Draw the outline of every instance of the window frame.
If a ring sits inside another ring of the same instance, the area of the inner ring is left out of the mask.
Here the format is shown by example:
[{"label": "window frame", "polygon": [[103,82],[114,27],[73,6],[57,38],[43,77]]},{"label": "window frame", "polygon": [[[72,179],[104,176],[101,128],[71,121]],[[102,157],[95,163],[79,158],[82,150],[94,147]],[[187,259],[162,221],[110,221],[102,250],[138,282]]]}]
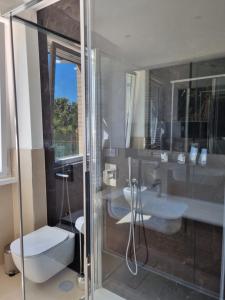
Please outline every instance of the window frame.
[{"label": "window frame", "polygon": [[8,175],[8,163],[7,154],[8,150],[7,135],[7,130],[10,131],[10,124],[7,124],[7,100],[6,81],[7,83],[6,76],[7,75],[6,68],[6,61],[5,36],[6,30],[4,22],[0,22],[0,39],[1,43],[0,60],[0,178],[5,177]]},{"label": "window frame", "polygon": [[[70,61],[73,63],[78,64],[81,66],[81,53],[77,48],[76,50],[72,49],[66,45],[62,44],[61,45],[58,41],[50,40],[48,43],[48,50],[51,56],[49,72],[49,79],[50,101],[52,105],[54,101],[55,87],[55,77],[56,57],[58,56],[63,59]],[[75,163],[82,162],[83,160],[83,154],[80,153],[75,155],[67,156],[61,158],[55,159],[55,164],[58,165],[66,164],[71,163]]]}]

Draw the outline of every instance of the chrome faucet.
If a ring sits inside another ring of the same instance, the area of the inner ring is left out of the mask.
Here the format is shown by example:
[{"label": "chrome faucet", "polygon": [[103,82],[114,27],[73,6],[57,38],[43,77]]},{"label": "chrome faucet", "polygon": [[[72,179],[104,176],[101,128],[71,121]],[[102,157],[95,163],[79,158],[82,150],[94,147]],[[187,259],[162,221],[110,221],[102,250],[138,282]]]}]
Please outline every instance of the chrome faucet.
[{"label": "chrome faucet", "polygon": [[131,185],[138,187],[138,180],[135,178],[134,177],[131,181]]}]

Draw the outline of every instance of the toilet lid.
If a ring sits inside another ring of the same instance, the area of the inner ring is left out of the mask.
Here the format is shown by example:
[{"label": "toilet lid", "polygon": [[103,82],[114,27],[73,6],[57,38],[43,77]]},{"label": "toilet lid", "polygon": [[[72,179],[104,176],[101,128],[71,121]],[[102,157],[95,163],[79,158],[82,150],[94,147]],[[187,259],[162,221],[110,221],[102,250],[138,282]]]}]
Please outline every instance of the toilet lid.
[{"label": "toilet lid", "polygon": [[[56,227],[45,226],[41,228],[24,236],[24,257],[27,257],[37,255],[42,253],[46,251],[64,241],[68,239],[69,233],[66,231]],[[20,239],[18,239],[13,242],[12,242],[10,246],[11,252],[18,256],[20,256]]]}]

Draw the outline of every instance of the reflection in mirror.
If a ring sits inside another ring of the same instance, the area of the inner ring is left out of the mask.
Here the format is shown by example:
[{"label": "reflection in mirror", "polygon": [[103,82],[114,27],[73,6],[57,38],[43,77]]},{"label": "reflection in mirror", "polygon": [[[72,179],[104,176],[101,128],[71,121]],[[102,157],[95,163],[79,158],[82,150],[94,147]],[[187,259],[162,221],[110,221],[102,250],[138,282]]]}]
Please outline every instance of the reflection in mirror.
[{"label": "reflection in mirror", "polygon": [[127,73],[126,76],[126,126],[125,130],[126,142],[126,148],[129,148],[130,146],[131,133],[132,129],[133,112],[134,104],[135,90],[136,78],[136,74],[134,73]]},{"label": "reflection in mirror", "polygon": [[189,152],[192,144],[195,144],[199,149],[206,148],[210,154],[225,154],[225,138],[223,133],[225,128],[225,123],[223,120],[224,97],[225,77],[221,62],[223,58],[217,59],[149,70],[149,69],[135,71],[132,73],[126,73],[126,148],[162,150],[181,152]]},{"label": "reflection in mirror", "polygon": [[160,107],[160,102],[162,90],[162,83],[154,77],[150,76],[150,82],[149,80],[150,90],[149,103],[147,103],[148,109],[147,120],[146,124],[148,124],[147,133],[147,138],[148,144],[146,144],[146,148],[157,149],[161,149],[162,145],[162,138],[164,131],[163,127],[163,123],[160,118],[161,114]]},{"label": "reflection in mirror", "polygon": [[[199,149],[206,148],[210,154],[224,154],[224,139],[223,135],[224,123],[223,118],[220,112],[223,111],[224,101],[224,89],[222,81],[224,81],[224,74],[213,75],[213,76],[190,78],[171,82],[172,86],[172,110],[175,110],[176,119],[171,119],[171,135],[172,137],[170,146],[172,150],[188,152],[192,143],[194,143]],[[174,106],[175,101],[177,103],[175,107]],[[175,128],[175,134],[172,133]],[[178,126],[179,128],[179,136],[178,134]]]},{"label": "reflection in mirror", "polygon": [[146,136],[145,120],[144,116],[146,111],[147,83],[148,72],[144,70],[136,71],[132,73],[126,73],[126,148],[132,147],[141,149],[145,148],[145,144]]}]

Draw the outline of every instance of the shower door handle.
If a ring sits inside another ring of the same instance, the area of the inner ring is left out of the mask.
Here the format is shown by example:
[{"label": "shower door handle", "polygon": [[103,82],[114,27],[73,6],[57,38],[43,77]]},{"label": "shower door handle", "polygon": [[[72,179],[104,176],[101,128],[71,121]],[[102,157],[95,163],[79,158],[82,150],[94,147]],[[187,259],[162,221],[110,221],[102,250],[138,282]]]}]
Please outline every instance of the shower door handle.
[{"label": "shower door handle", "polygon": [[91,229],[91,222],[90,217],[91,219],[90,199],[90,173],[91,172],[87,171],[85,173],[85,184],[86,202],[85,218],[86,220],[86,257],[89,258],[91,254],[91,235],[90,237]]}]

